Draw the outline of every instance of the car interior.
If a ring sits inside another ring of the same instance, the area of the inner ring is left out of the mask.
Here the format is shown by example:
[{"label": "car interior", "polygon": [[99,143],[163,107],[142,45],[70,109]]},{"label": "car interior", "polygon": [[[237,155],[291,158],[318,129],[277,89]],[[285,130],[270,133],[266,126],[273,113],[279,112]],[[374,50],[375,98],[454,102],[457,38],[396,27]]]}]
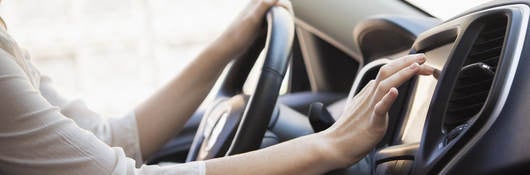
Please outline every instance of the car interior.
[{"label": "car interior", "polygon": [[400,95],[390,110],[388,129],[384,138],[365,158],[348,168],[335,170],[327,174],[527,174],[530,170],[530,153],[527,146],[530,142],[530,108],[529,104],[530,94],[530,48],[527,33],[530,14],[530,0],[495,0],[475,7],[444,21],[433,16],[407,1],[393,0],[373,0],[369,1],[349,0],[292,0],[294,18],[285,9],[272,8],[267,17],[267,28],[256,42],[242,55],[227,66],[207,98],[180,132],[157,153],[148,160],[149,165],[164,162],[185,162],[208,159],[241,153],[262,148],[326,129],[340,116],[345,104],[371,80],[375,78],[380,67],[401,56],[416,53],[425,53],[428,64],[442,71],[437,80],[431,77],[416,77],[399,87]]}]

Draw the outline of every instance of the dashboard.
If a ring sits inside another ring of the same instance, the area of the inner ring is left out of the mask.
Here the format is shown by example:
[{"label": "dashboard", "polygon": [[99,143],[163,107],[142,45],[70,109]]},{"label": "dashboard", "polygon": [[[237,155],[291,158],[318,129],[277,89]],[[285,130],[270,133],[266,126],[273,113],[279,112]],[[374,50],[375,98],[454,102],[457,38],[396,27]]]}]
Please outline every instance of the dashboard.
[{"label": "dashboard", "polygon": [[[427,115],[430,103],[434,94],[435,89],[438,81],[433,77],[421,76],[417,77],[413,92],[411,98],[410,106],[407,111],[405,117],[405,121],[404,125],[403,132],[400,136],[399,144],[406,144],[417,143],[421,141],[421,134],[423,130],[423,126]],[[434,49],[429,50],[424,53],[427,59],[425,64],[430,65],[439,70],[443,70],[446,62],[449,57],[449,54],[454,47],[454,43],[450,43]]]},{"label": "dashboard", "polygon": [[[438,79],[428,76],[416,77],[399,87],[400,95],[390,110],[387,134],[369,155],[351,167],[334,171],[328,174],[528,174],[530,170],[530,152],[527,147],[530,143],[530,75],[530,40],[527,35],[530,13],[530,0],[498,0],[479,6],[449,20],[442,22],[434,18],[410,14],[402,16],[405,12],[390,16],[373,15],[380,5],[389,3],[400,3],[392,8],[404,5],[398,1],[377,1],[371,5],[379,5],[368,10],[366,14],[361,12],[348,15],[341,13],[331,13],[320,18],[324,11],[315,12],[312,7],[321,4],[332,4],[344,8],[341,12],[350,11],[354,5],[365,2],[342,0],[331,3],[316,0],[306,1],[293,1],[295,6],[308,8],[298,8],[297,30],[298,44],[294,50],[293,58],[301,57],[293,63],[305,68],[302,74],[308,74],[308,88],[297,94],[288,94],[277,108],[269,125],[273,140],[277,143],[310,134],[314,131],[305,113],[312,102],[322,102],[335,120],[340,116],[345,104],[371,80],[375,78],[380,67],[403,55],[414,53],[425,53],[428,64],[442,71]],[[329,64],[332,58],[345,58],[334,64]],[[357,14],[367,18],[355,18],[355,23],[348,22]],[[345,24],[355,24],[354,30]],[[346,62],[352,58],[356,59],[351,63]],[[321,9],[329,9],[326,5]],[[353,33],[353,38],[348,35]]]},{"label": "dashboard", "polygon": [[[528,66],[519,69],[522,60],[528,60],[523,54],[528,51],[523,49],[527,36],[529,12],[529,1],[498,1],[479,7],[431,28],[414,37],[411,48],[402,50],[403,45],[410,42],[413,29],[401,24],[409,19],[385,17],[360,24],[355,32],[360,49],[367,60],[356,76],[353,86],[347,99],[328,106],[332,114],[339,114],[340,108],[360,90],[369,80],[374,79],[380,67],[400,56],[410,53],[424,53],[427,59],[427,63],[442,71],[438,80],[432,77],[420,76],[415,78],[399,88],[401,97],[396,102],[389,113],[389,126],[387,135],[372,154],[359,164],[371,164],[369,172],[376,174],[385,174],[389,172],[399,172],[391,174],[478,174],[506,172],[520,173],[530,162],[530,153],[523,149],[530,141],[527,135],[521,136],[520,130],[530,131],[530,127],[524,126],[520,122],[529,124],[528,113],[528,99],[515,100],[516,97],[508,97],[516,91],[528,93],[527,85],[529,81]],[[402,36],[391,38],[404,40],[393,45],[385,44],[385,50],[361,47],[377,47],[371,43],[383,42],[386,38],[368,37],[373,36],[390,36],[389,32]],[[515,86],[517,80],[526,85]],[[514,107],[517,112],[507,112]],[[528,98],[528,94],[517,94]],[[393,30],[386,30],[392,25]],[[517,139],[528,139],[523,141]]]},{"label": "dashboard", "polygon": [[[508,160],[512,161],[518,158],[499,159],[503,157],[493,152],[483,152],[480,142],[488,137],[487,133],[495,132],[495,136],[489,138],[496,140],[485,145],[495,144],[497,145],[514,144],[506,141],[506,135],[496,135],[499,129],[492,124],[500,122],[501,118],[522,117],[498,112],[506,107],[507,95],[512,89],[517,67],[523,55],[521,55],[523,44],[526,40],[526,33],[528,26],[529,8],[528,4],[518,4],[514,1],[488,3],[483,7],[451,20],[420,35],[412,48],[419,51],[437,48],[441,45],[453,42],[453,47],[450,52],[441,76],[430,103],[418,151],[414,158],[414,174],[420,174],[431,173],[472,174],[503,171],[509,167],[514,168],[518,165],[506,164]],[[510,127],[511,124],[506,123],[503,127]],[[479,154],[473,155],[472,150]],[[524,144],[516,146],[521,148]],[[481,156],[490,155],[486,158]]]}]

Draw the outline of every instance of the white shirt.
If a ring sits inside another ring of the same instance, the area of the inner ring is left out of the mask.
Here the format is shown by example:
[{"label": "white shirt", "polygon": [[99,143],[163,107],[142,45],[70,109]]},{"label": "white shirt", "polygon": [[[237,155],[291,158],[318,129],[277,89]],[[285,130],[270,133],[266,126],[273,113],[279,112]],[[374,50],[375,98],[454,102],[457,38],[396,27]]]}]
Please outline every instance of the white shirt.
[{"label": "white shirt", "polygon": [[142,175],[158,174],[199,175],[205,174],[205,167],[204,162],[198,162],[165,166],[152,166],[142,165],[136,120],[133,112],[120,119],[107,120],[87,108],[85,104],[79,101],[68,102],[57,93],[50,85],[50,79],[41,76],[37,70],[30,62],[29,56],[26,52],[19,48],[15,41],[8,35],[5,29],[0,27],[0,174],[31,175],[35,174],[44,175],[86,175],[91,174]]}]

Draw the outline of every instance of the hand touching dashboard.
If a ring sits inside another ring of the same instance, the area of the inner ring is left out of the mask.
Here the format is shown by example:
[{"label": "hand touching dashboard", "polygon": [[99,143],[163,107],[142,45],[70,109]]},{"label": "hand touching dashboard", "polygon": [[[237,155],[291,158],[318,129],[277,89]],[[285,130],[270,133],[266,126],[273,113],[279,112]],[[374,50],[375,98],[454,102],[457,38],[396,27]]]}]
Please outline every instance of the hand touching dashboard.
[{"label": "hand touching dashboard", "polygon": [[[435,68],[425,64],[426,59],[424,54],[416,54],[402,57],[391,62],[382,67],[379,72],[376,79],[369,82],[353,99],[346,107],[342,115],[335,124],[321,133],[332,139],[337,144],[331,144],[335,147],[334,150],[338,150],[337,154],[348,160],[344,160],[349,165],[363,158],[384,136],[387,128],[388,115],[387,114],[390,108],[398,96],[398,87],[416,75],[432,75],[435,70]],[[355,144],[354,149],[351,146]]]}]

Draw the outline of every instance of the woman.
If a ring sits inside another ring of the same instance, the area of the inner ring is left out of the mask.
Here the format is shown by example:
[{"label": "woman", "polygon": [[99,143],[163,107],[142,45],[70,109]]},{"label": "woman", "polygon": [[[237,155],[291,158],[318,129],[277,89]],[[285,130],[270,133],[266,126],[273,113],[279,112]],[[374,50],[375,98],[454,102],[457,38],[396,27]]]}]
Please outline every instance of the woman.
[{"label": "woman", "polygon": [[[351,165],[366,155],[385,134],[387,122],[387,113],[398,94],[397,87],[415,75],[430,75],[434,72],[431,67],[424,65],[425,59],[424,55],[412,55],[401,58],[383,67],[376,79],[370,82],[354,99],[347,107],[342,116],[334,125],[325,131],[292,140],[260,150],[233,156],[204,161],[162,167],[141,165],[143,157],[148,157],[156,151],[180,129],[205,97],[225,65],[249,45],[256,37],[256,33],[263,23],[263,17],[270,7],[277,5],[289,8],[289,3],[276,0],[253,0],[230,26],[230,27],[201,53],[187,69],[138,107],[126,117],[116,120],[105,120],[89,110],[81,102],[66,102],[49,84],[49,80],[42,77],[29,61],[29,56],[7,35],[5,24],[0,31],[0,174],[126,174],[320,174],[330,170]],[[179,102],[179,99],[186,99],[186,103]]]}]

